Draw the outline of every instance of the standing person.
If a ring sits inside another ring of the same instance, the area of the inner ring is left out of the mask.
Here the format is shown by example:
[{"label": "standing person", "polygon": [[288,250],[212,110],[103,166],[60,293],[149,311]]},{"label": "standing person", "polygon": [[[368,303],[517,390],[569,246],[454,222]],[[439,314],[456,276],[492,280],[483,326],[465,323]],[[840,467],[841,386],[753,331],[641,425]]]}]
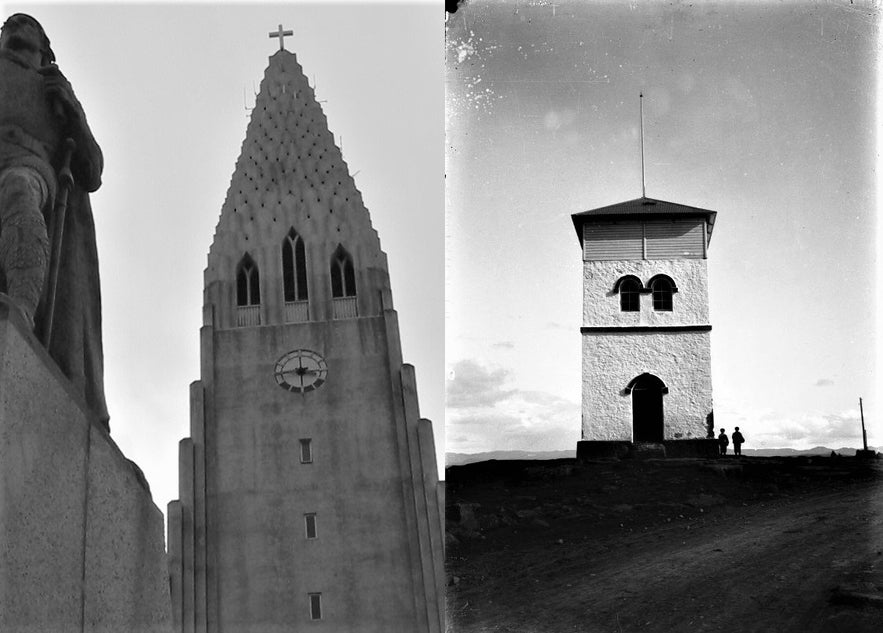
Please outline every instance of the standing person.
[{"label": "standing person", "polygon": [[[103,384],[103,355],[101,339],[100,289],[94,224],[88,194],[100,188],[103,165],[102,153],[87,124],[85,114],[67,79],[55,63],[55,56],[42,26],[30,15],[14,14],[0,27],[0,289],[19,310],[24,320],[46,344],[50,355],[105,428],[109,426]],[[57,172],[62,167],[65,139],[71,139],[75,145],[69,161],[74,183],[68,197],[60,252],[51,253],[46,220],[52,228],[54,203],[59,190]],[[47,277],[54,258],[58,258],[58,274],[51,339],[45,330],[48,319]]]},{"label": "standing person", "polygon": [[734,454],[741,457],[741,445],[745,442],[743,435],[739,432],[739,427],[735,427],[735,431],[732,435],[732,437],[734,448]]},{"label": "standing person", "polygon": [[729,441],[728,437],[725,433],[725,429],[721,428],[718,436],[718,440],[720,452],[720,455],[724,456],[727,452],[727,446],[729,445]]}]

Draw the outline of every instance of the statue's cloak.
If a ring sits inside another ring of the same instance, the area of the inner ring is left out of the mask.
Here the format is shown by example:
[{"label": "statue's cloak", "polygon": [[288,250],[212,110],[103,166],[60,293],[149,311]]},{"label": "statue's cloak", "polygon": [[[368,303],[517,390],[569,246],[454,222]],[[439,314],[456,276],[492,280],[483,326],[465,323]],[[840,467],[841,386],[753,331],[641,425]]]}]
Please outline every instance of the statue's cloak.
[{"label": "statue's cloak", "polygon": [[[109,419],[103,387],[103,355],[101,329],[101,298],[95,230],[89,195],[100,187],[103,168],[102,154],[89,129],[78,102],[80,116],[70,121],[60,120],[45,96],[42,78],[36,70],[22,63],[13,55],[0,50],[0,169],[16,165],[28,166],[42,175],[49,188],[50,199],[43,211],[51,241],[56,221],[56,202],[62,196],[56,176],[63,161],[63,139],[70,136],[77,145],[70,162],[74,184],[68,195],[61,248],[58,257],[58,278],[48,352],[107,429]],[[45,343],[47,336],[49,271],[54,263],[51,258],[42,299],[35,315],[35,334]]]},{"label": "statue's cloak", "polygon": [[[109,419],[103,385],[103,359],[100,285],[95,230],[88,192],[75,184],[68,198],[60,260],[49,353],[98,417],[99,421],[107,428]],[[46,293],[36,320],[36,332],[43,339],[46,316],[45,311]]]}]

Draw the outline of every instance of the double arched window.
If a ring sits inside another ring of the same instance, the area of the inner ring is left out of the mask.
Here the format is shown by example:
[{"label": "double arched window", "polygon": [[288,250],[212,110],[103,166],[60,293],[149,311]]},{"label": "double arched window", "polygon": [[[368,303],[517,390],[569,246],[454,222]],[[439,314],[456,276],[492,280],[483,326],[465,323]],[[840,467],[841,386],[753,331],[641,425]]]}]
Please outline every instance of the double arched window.
[{"label": "double arched window", "polygon": [[640,294],[647,293],[652,293],[653,307],[654,311],[673,311],[673,294],[678,290],[673,280],[665,274],[658,274],[651,278],[645,288],[639,278],[633,275],[627,275],[620,278],[614,286],[614,292],[619,294],[621,312],[640,312]]},{"label": "double arched window", "polygon": [[292,228],[283,241],[282,250],[282,258],[284,297],[285,302],[304,301],[308,299],[306,260],[304,241]]},{"label": "double arched window", "polygon": [[251,306],[260,304],[260,291],[259,274],[257,266],[250,256],[246,253],[240,262],[237,271],[237,306]]},{"label": "double arched window", "polygon": [[339,245],[332,256],[330,266],[332,293],[333,298],[352,297],[356,295],[354,267],[351,255],[344,249],[342,245]]},{"label": "double arched window", "polygon": [[257,265],[247,252],[238,263],[236,275],[236,322],[238,326],[249,326],[260,325],[261,321],[260,307],[261,299],[259,271]]}]

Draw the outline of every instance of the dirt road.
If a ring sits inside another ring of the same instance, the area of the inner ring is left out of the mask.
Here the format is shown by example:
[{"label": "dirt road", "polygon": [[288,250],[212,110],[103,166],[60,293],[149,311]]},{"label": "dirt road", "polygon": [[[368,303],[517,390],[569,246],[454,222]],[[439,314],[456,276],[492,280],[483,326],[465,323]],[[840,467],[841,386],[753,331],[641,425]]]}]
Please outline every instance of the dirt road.
[{"label": "dirt road", "polygon": [[[673,504],[648,504],[619,513],[619,531],[594,530],[576,518],[552,521],[544,532],[522,530],[521,536],[501,534],[501,548],[451,548],[457,557],[450,572],[459,573],[449,594],[449,631],[464,632],[520,633],[666,631],[713,631],[838,633],[883,631],[883,490],[878,482],[868,480],[798,494],[761,496],[754,502],[727,503],[707,510],[691,506],[692,514]],[[671,515],[663,520],[659,508]]]}]

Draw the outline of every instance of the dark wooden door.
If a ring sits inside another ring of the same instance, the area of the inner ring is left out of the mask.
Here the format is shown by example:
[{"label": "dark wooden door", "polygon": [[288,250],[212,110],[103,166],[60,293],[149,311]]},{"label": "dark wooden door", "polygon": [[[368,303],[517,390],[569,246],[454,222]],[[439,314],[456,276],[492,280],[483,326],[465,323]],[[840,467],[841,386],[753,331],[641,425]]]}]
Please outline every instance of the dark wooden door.
[{"label": "dark wooden door", "polygon": [[633,433],[635,442],[662,442],[664,437],[663,412],[663,382],[654,376],[645,375],[638,380],[632,389],[633,407]]}]

